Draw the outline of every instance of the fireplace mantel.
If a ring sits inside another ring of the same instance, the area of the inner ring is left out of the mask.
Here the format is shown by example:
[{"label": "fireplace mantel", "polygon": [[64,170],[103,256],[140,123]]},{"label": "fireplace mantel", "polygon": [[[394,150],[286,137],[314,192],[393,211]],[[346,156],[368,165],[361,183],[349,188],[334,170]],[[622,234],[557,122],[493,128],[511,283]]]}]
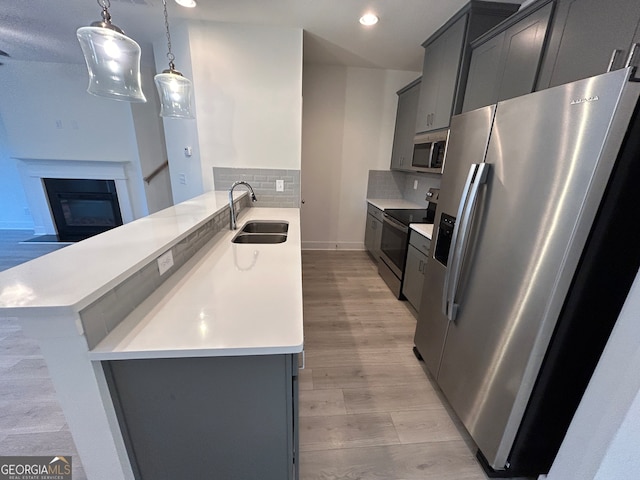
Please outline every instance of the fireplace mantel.
[{"label": "fireplace mantel", "polygon": [[42,180],[44,178],[94,179],[107,180],[114,180],[118,197],[123,223],[127,223],[134,220],[131,200],[127,184],[128,177],[126,170],[129,161],[97,161],[54,159],[16,158],[21,176],[26,196],[34,223],[34,231],[35,235],[56,234],[55,228]]}]

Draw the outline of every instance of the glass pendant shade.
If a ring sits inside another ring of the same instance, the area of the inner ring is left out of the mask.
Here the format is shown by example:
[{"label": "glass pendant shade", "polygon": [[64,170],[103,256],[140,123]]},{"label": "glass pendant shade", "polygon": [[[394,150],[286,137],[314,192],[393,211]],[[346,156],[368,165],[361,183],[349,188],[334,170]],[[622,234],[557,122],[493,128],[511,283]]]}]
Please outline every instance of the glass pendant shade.
[{"label": "glass pendant shade", "polygon": [[135,41],[115,29],[94,25],[86,27],[82,27],[77,30],[77,34],[86,62],[90,79],[87,91],[92,94],[117,100],[139,103],[147,102],[142,90],[140,68],[141,49]]},{"label": "glass pendant shade", "polygon": [[194,117],[191,110],[192,82],[188,79],[184,77],[178,72],[174,70],[164,70],[162,74],[157,74],[154,79],[157,87],[161,103],[161,109],[160,116],[167,117],[189,119]]}]

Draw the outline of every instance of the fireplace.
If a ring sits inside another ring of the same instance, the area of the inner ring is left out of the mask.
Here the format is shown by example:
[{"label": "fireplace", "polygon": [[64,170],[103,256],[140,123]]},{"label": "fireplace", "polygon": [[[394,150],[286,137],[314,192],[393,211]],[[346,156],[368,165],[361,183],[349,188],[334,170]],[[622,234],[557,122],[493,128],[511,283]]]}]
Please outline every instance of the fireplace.
[{"label": "fireplace", "polygon": [[48,178],[42,178],[43,183],[56,229],[59,241],[79,241],[123,224],[114,180]]},{"label": "fireplace", "polygon": [[109,180],[115,182],[115,190],[122,220],[125,224],[134,220],[134,198],[145,195],[135,182],[130,182],[127,171],[131,166],[129,161],[95,160],[44,159],[24,158],[16,158],[30,211],[34,224],[34,234],[45,240],[47,236],[52,241],[60,241],[57,237],[57,231],[45,186],[44,179],[76,179]]}]

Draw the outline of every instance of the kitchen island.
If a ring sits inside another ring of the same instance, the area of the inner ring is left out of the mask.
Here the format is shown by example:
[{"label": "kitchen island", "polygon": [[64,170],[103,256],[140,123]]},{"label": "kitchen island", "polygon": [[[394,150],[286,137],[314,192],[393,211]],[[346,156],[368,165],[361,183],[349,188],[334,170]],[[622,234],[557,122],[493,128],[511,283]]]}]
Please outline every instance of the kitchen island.
[{"label": "kitchen island", "polygon": [[213,192],[89,239],[0,274],[0,316],[18,318],[26,334],[39,341],[66,418],[89,479],[165,478],[157,472],[164,471],[167,478],[200,478],[206,469],[219,471],[226,478],[246,478],[246,471],[260,472],[260,478],[295,478],[297,441],[297,357],[303,347],[299,211],[295,209],[247,208],[245,193],[238,195],[239,225],[250,220],[281,220],[290,224],[286,242],[279,244],[231,244],[234,233],[228,230],[228,207],[222,194]]}]

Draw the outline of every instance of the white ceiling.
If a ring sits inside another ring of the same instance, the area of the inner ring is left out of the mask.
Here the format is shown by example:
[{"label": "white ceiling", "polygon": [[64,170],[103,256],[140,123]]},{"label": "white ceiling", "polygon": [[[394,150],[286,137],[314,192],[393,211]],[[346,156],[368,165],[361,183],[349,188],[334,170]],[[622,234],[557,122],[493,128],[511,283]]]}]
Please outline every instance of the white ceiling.
[{"label": "white ceiling", "polygon": [[[467,0],[199,0],[196,9],[186,9],[169,0],[169,24],[181,18],[248,24],[260,24],[298,27],[304,30],[304,62],[418,71],[422,68],[422,52],[421,43],[467,2]],[[100,19],[100,8],[95,0],[0,0],[0,50],[7,52],[12,58],[0,57],[0,62],[6,63],[18,60],[76,63],[83,63],[81,51],[75,36],[76,29]],[[152,62],[151,43],[164,38],[164,24],[161,0],[112,0],[111,9],[112,21],[140,44],[143,50],[143,62]],[[358,23],[358,18],[367,11],[375,12],[381,19],[377,26],[365,28]],[[521,3],[521,0],[502,0],[511,3]]]}]

